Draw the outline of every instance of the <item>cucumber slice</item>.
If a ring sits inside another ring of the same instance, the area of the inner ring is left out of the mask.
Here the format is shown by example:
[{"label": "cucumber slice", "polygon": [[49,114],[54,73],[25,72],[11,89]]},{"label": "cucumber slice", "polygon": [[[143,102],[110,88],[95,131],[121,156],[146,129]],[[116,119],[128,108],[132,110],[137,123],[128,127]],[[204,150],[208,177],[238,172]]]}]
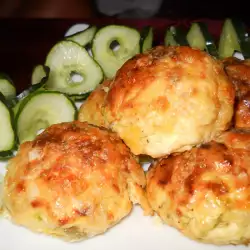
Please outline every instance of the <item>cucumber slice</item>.
[{"label": "cucumber slice", "polygon": [[64,122],[72,121],[77,118],[77,109],[74,103],[64,94],[59,92],[51,91],[38,91],[32,95],[25,98],[25,99],[21,104],[15,120],[18,138],[20,143],[22,143],[29,140],[33,140],[36,136],[39,130],[44,129],[53,124]]},{"label": "cucumber slice", "polygon": [[15,148],[16,144],[16,137],[14,127],[14,117],[13,113],[11,109],[9,109],[4,96],[0,93],[0,118],[1,116],[0,123],[0,158],[11,157]]},{"label": "cucumber slice", "polygon": [[38,65],[36,66],[35,66],[32,73],[31,84],[34,85],[38,84],[42,82],[42,80],[44,80],[48,79],[49,74],[50,70],[49,67],[48,67],[44,65]]},{"label": "cucumber slice", "polygon": [[17,114],[20,106],[28,96],[30,96],[40,91],[47,91],[44,89],[45,81],[44,83],[42,79],[42,82],[38,84],[32,86],[20,93],[16,98],[12,100],[12,109],[14,113],[14,116],[15,118]]},{"label": "cucumber slice", "polygon": [[149,26],[148,26],[144,28],[143,28],[141,32],[140,45],[140,52],[143,53],[149,49],[151,49],[153,44],[153,28]]},{"label": "cucumber slice", "polygon": [[97,27],[95,26],[89,26],[88,28],[82,31],[76,33],[72,35],[65,37],[66,40],[69,40],[75,42],[84,47],[88,44],[91,43],[94,37],[97,30]]},{"label": "cucumber slice", "polygon": [[173,33],[169,28],[166,32],[164,39],[164,42],[165,46],[176,46],[178,45],[174,37]]},{"label": "cucumber slice", "polygon": [[[92,48],[92,52],[95,59],[100,65],[102,68],[106,77],[111,79],[115,75],[117,71],[127,60],[131,58],[135,55],[140,52],[140,48],[139,44],[140,40],[140,33],[135,29],[129,27],[117,25],[110,25],[98,30],[93,40]],[[111,47],[114,42],[118,42],[119,46],[113,51]]]},{"label": "cucumber slice", "polygon": [[[24,101],[27,96],[29,96],[38,91],[45,90],[44,88],[47,81],[47,76],[45,77],[43,77],[39,83],[32,85],[23,91],[21,93],[11,100],[11,106],[14,113],[15,118],[16,116],[16,115],[22,102]],[[47,66],[46,68],[48,68]]]},{"label": "cucumber slice", "polygon": [[50,74],[48,80],[46,84],[46,88],[50,90],[54,90],[71,95],[84,95],[89,92],[93,91],[102,80],[103,78],[103,73],[101,68],[89,55],[85,48],[74,42],[70,41],[61,41],[54,46],[49,53],[47,57],[45,65],[50,68]]},{"label": "cucumber slice", "polygon": [[4,95],[7,100],[9,100],[15,97],[16,95],[16,89],[11,79],[6,74],[2,73],[0,73],[0,92]]},{"label": "cucumber slice", "polygon": [[238,39],[237,34],[231,21],[231,19],[226,19],[223,26],[222,31],[219,42],[219,56],[220,58],[224,58],[232,56],[235,50],[237,51],[241,51],[240,45]]},{"label": "cucumber slice", "polygon": [[201,22],[197,22],[192,24],[190,29],[187,35],[187,40],[190,46],[194,48],[197,48],[201,50],[205,50],[211,55],[215,57],[218,57],[218,55],[215,43],[212,37],[208,31],[206,24]]},{"label": "cucumber slice", "polygon": [[13,107],[12,110],[14,114],[14,116],[15,118],[17,114],[20,107],[22,101],[17,102]]},{"label": "cucumber slice", "polygon": [[241,52],[243,55],[245,59],[246,59],[250,58],[250,39],[249,34],[248,34],[246,25],[241,21],[237,19],[231,19],[231,21],[234,27],[237,34],[238,40],[240,44]]},{"label": "cucumber slice", "polygon": [[206,46],[206,42],[202,32],[198,23],[193,23],[187,35],[187,40],[190,46],[194,48],[197,48],[201,50],[205,50]]},{"label": "cucumber slice", "polygon": [[180,27],[171,26],[166,32],[166,33],[165,37],[164,42],[166,46],[177,46],[175,45],[182,46],[188,46],[188,42],[186,38],[186,36],[187,32],[183,29]]},{"label": "cucumber slice", "polygon": [[245,27],[244,23],[236,19],[229,19],[229,18],[225,20],[220,38],[219,45],[219,54],[220,58],[224,58],[229,57],[233,55],[234,51],[238,51],[242,53],[245,59],[246,58],[250,58],[250,39]]}]

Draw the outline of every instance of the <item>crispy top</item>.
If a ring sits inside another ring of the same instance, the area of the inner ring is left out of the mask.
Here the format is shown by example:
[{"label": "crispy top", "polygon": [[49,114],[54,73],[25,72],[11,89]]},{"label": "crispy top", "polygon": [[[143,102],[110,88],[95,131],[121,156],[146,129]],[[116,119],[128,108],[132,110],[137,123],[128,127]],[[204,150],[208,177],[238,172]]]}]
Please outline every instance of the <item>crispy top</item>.
[{"label": "crispy top", "polygon": [[[129,213],[134,201],[147,206],[143,192],[145,181],[144,172],[128,148],[117,135],[104,129],[76,121],[71,123],[56,124],[48,128],[33,141],[26,142],[20,146],[17,156],[10,160],[5,180],[4,197],[4,204],[14,220],[18,223],[26,225],[36,230],[42,228],[41,221],[48,221],[42,226],[57,230],[61,226],[65,228],[75,226],[74,232],[79,230],[79,234],[100,233]],[[35,221],[36,215],[40,217]],[[54,232],[59,234],[63,232]]]},{"label": "crispy top", "polygon": [[231,80],[236,81],[236,85],[238,80],[239,81],[245,84],[246,84],[250,85],[250,61],[248,60],[241,60],[234,58],[228,58],[223,60],[224,66],[225,64],[225,69]]},{"label": "crispy top", "polygon": [[222,63],[214,59],[206,53],[199,50],[183,46],[170,47],[158,46],[145,53],[137,55],[125,63],[117,73],[107,94],[104,106],[105,126],[110,128],[119,134],[119,135],[131,149],[134,154],[147,154],[153,157],[159,157],[174,152],[182,151],[192,147],[193,145],[208,141],[216,134],[228,127],[232,117],[235,92],[232,85],[224,71]]},{"label": "crispy top", "polygon": [[90,95],[87,99],[81,106],[79,111],[78,120],[82,122],[84,122],[85,121],[98,126],[103,126],[105,125],[103,113],[103,107],[106,96],[110,86],[112,82],[112,80],[106,80],[96,88]]},{"label": "crispy top", "polygon": [[246,134],[234,132],[229,132],[220,137],[220,143],[214,141],[181,154],[173,155],[167,158],[159,160],[150,170],[148,174],[148,191],[153,193],[156,186],[161,189],[165,189],[168,194],[177,207],[186,206],[193,203],[197,207],[200,201],[203,202],[207,194],[211,192],[219,199],[226,202],[230,208],[246,209],[250,209],[250,201],[249,197],[250,191],[250,183],[249,179],[250,173],[250,134]]},{"label": "crispy top", "polygon": [[225,69],[230,79],[234,85],[236,90],[236,98],[235,107],[234,124],[235,128],[242,130],[250,130],[250,61],[248,60],[240,60],[233,58],[228,58],[224,60],[223,59],[224,66],[225,64]]},{"label": "crispy top", "polygon": [[[227,81],[227,79],[223,71],[222,64],[218,61],[215,60],[206,53],[198,50],[183,46],[171,47],[158,46],[150,50],[146,53],[137,55],[126,63],[123,66],[118,72],[114,80],[114,82],[107,96],[107,104],[114,115],[117,111],[131,109],[143,104],[145,100],[149,102],[152,100],[154,101],[154,106],[148,108],[164,110],[168,107],[168,96],[164,96],[167,90],[173,90],[180,82],[186,78],[197,78],[206,80]],[[233,103],[234,91],[229,87],[223,90],[228,94],[224,96],[229,102]],[[192,86],[189,90],[187,94],[192,95],[196,95],[199,87]],[[165,85],[159,86],[161,80],[162,80]],[[216,77],[221,77],[221,79],[213,79]],[[181,87],[185,89],[185,85]],[[121,116],[123,114],[117,113]]]},{"label": "crispy top", "polygon": [[250,151],[250,134],[249,132],[232,130],[224,133],[220,136],[216,138],[216,141],[219,143],[225,144],[226,146],[232,149],[239,149],[246,150],[246,152]]},{"label": "crispy top", "polygon": [[243,96],[240,100],[238,100],[235,111],[235,127],[242,130],[249,130],[250,132],[250,90],[248,93]]}]

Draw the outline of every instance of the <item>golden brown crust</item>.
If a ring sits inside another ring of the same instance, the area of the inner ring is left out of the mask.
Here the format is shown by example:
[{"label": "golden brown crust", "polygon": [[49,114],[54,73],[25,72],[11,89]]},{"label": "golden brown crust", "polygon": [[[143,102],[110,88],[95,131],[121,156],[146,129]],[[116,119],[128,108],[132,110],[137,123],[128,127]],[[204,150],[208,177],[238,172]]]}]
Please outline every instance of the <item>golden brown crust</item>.
[{"label": "golden brown crust", "polygon": [[235,128],[242,130],[250,130],[250,61],[248,60],[241,60],[229,58],[228,58],[223,61],[223,62],[225,66],[225,69],[230,79],[233,83],[235,87],[236,91],[236,100],[234,120],[234,124]]},{"label": "golden brown crust", "polygon": [[[249,228],[250,208],[250,134],[246,134],[234,132],[228,132],[220,137],[219,142],[211,142],[183,153],[164,158],[155,163],[150,169],[147,175],[147,193],[149,201],[152,207],[166,223],[176,227],[189,237],[206,242],[218,244],[241,244],[250,240]],[[245,228],[244,220],[248,220],[248,224]]]},{"label": "golden brown crust", "polygon": [[202,182],[202,176],[208,172],[216,174],[218,178],[226,173],[229,173],[233,175],[238,175],[240,167],[241,170],[247,169],[247,166],[235,165],[234,160],[235,154],[230,151],[225,145],[212,142],[211,143],[205,144],[198,148],[193,149],[182,154],[168,157],[161,160],[153,166],[154,170],[151,169],[148,175],[149,185],[147,189],[149,194],[154,193],[155,187],[151,187],[151,185],[158,185],[162,188],[164,186],[171,187],[170,193],[173,200],[174,198],[177,206],[186,206],[194,196],[195,192],[202,191],[206,194],[206,189],[216,193],[216,196],[219,198],[227,192],[225,184],[204,180]]},{"label": "golden brown crust", "polygon": [[236,131],[231,130],[224,133],[220,136],[216,138],[216,140],[218,143],[222,143],[226,145],[227,147],[235,149],[239,148],[247,151],[250,151],[250,132],[242,131]]},{"label": "golden brown crust", "polygon": [[225,73],[222,62],[215,59],[200,50],[182,46],[170,47],[158,46],[143,54],[139,54],[125,63],[118,71],[114,79],[107,83],[108,88],[104,91],[101,86],[94,91],[80,110],[79,120],[108,128],[116,132],[127,145],[135,155],[147,155],[156,158],[176,152],[181,152],[211,140],[220,134],[231,126],[235,96],[235,89]]},{"label": "golden brown crust", "polygon": [[241,129],[250,130],[250,90],[248,93],[239,100],[236,106],[235,119],[235,127],[239,129]]},{"label": "golden brown crust", "polygon": [[[107,103],[108,109],[115,117],[118,111],[133,108],[141,104],[138,100],[150,86],[154,85],[158,87],[155,82],[160,76],[164,77],[165,89],[173,89],[175,84],[187,76],[189,72],[194,78],[205,79],[217,77],[217,76],[222,78],[217,80],[221,80],[223,84],[226,82],[227,86],[225,98],[231,104],[233,103],[234,91],[228,83],[223,70],[222,66],[219,61],[215,61],[204,52],[186,47],[182,46],[174,47],[170,47],[158,46],[146,53],[137,55],[132,59],[126,62],[118,72],[107,96]],[[160,108],[167,109],[168,99],[166,96],[162,96],[154,89],[157,97],[152,108]],[[191,96],[197,94],[196,92],[195,85],[191,90]],[[148,93],[150,99],[154,99],[151,95],[153,93]],[[209,71],[212,65],[212,69],[214,72]],[[123,113],[118,113],[120,117]],[[215,75],[210,75],[209,73],[213,73]],[[159,95],[161,98],[157,99]]]},{"label": "golden brown crust", "polygon": [[189,149],[193,146],[211,140],[213,137],[229,127],[232,118],[235,93],[232,85],[225,73],[221,62],[217,61],[204,52],[192,48],[179,46],[175,47],[169,47],[159,46],[150,50],[146,53],[137,55],[125,63],[117,73],[108,93],[104,107],[104,115],[107,122],[105,126],[110,128],[119,134],[119,135],[131,149],[134,154],[147,154],[153,157],[158,157],[175,152],[180,152]]},{"label": "golden brown crust", "polygon": [[223,61],[224,65],[225,65],[225,69],[231,80],[236,81],[240,81],[246,84],[250,85],[250,61],[246,60],[241,60],[228,58]]},{"label": "golden brown crust", "polygon": [[4,205],[14,222],[27,227],[33,230],[62,237],[68,240],[77,240],[105,232],[110,227],[117,223],[124,217],[130,213],[133,203],[140,203],[146,214],[151,212],[143,189],[146,183],[143,170],[123,142],[115,134],[103,129],[79,122],[57,124],[48,128],[33,141],[22,144],[16,157],[10,160],[5,180],[4,197]]},{"label": "golden brown crust", "polygon": [[106,95],[112,82],[111,80],[106,80],[94,90],[87,99],[81,106],[79,111],[78,120],[82,122],[86,122],[99,126],[104,126],[103,106]]}]

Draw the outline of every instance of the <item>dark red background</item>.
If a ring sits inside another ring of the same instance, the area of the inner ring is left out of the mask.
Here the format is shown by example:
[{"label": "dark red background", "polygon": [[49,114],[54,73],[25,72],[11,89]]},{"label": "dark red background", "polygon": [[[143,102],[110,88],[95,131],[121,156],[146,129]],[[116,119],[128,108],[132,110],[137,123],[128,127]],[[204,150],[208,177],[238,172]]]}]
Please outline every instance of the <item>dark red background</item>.
[{"label": "dark red background", "polygon": [[[22,19],[18,20],[12,19],[2,19],[0,22],[0,71],[7,73],[13,80],[19,92],[30,84],[31,75],[33,67],[37,64],[43,64],[46,56],[51,47],[57,42],[63,39],[64,35],[68,28],[77,23],[85,23],[94,24],[100,27],[109,24],[122,24],[131,26],[139,29],[146,25],[150,25],[154,27],[154,45],[163,44],[164,35],[167,28],[171,25],[181,25],[187,27],[195,20],[174,20],[162,19],[140,20],[126,20],[111,18],[104,18],[100,19],[83,19],[77,20],[67,19],[69,20],[59,19],[54,20],[44,19],[39,20],[33,19]],[[224,20],[212,20],[206,19],[201,21],[207,22],[210,33],[218,41],[222,26]]]}]

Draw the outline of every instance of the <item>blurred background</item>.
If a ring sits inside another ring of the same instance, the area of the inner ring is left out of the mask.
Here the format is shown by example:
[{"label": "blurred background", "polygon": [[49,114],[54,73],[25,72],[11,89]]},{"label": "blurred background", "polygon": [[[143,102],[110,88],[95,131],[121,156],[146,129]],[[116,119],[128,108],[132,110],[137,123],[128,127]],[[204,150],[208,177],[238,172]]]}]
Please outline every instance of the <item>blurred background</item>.
[{"label": "blurred background", "polygon": [[187,1],[183,0],[0,0],[0,17],[3,18],[71,18],[98,18],[105,17],[130,18],[174,18],[213,18],[215,19],[229,17],[240,17],[248,22],[250,17],[247,1],[239,1],[209,0],[203,1],[191,0]]}]

